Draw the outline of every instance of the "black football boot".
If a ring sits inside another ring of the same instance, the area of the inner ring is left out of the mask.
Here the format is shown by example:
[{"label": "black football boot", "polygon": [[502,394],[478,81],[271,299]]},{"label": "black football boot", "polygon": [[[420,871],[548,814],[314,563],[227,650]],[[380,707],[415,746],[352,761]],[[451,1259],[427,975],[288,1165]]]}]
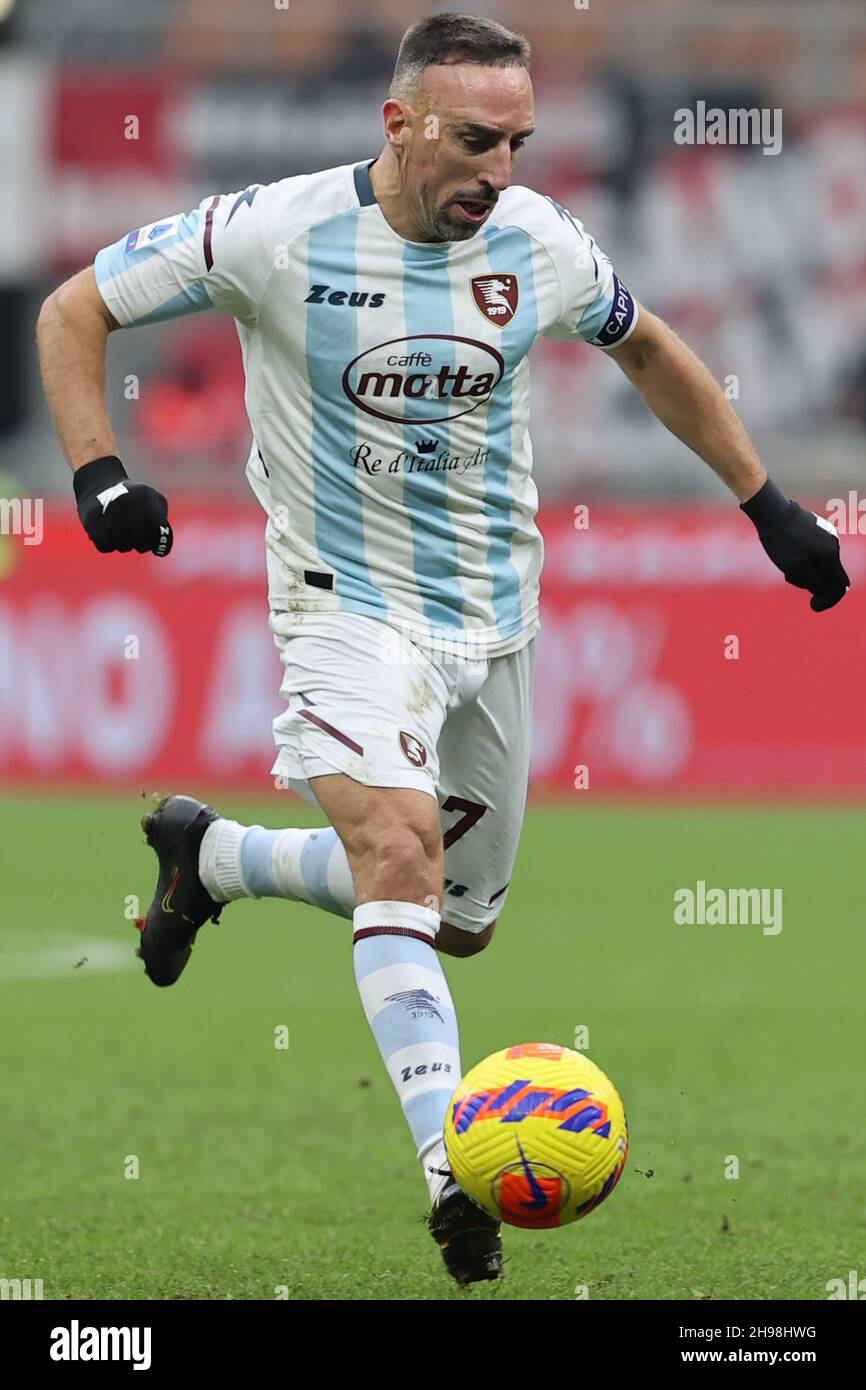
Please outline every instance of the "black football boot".
[{"label": "black football boot", "polygon": [[503,1277],[503,1261],[499,1222],[472,1201],[451,1176],[427,1218],[428,1227],[441,1250],[446,1269],[460,1287],[479,1281],[497,1280]]},{"label": "black football boot", "polygon": [[212,807],[183,794],[165,797],[142,821],[147,841],[158,856],[158,876],[155,895],[146,915],[135,922],[142,934],[138,953],[144,962],[147,975],[157,986],[169,986],[177,980],[187,964],[198,929],[208,920],[217,921],[224,904],[213,901],[202,883],[198,871],[199,849],[206,827],[219,818]]}]

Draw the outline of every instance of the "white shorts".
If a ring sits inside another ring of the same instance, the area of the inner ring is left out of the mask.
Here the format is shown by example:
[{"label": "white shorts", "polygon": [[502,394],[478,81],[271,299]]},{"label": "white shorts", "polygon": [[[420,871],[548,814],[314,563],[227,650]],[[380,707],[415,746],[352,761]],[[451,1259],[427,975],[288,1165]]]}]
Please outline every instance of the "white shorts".
[{"label": "white shorts", "polygon": [[506,900],[524,816],[530,756],[535,638],[515,652],[478,661],[423,649],[381,620],[354,613],[271,613],[270,625],[285,669],[280,691],[288,707],[273,723],[278,753],[271,772],[316,805],[308,778],[341,772],[368,786],[415,788],[438,798],[445,846],[445,894],[442,919],[468,932],[479,933],[499,916]]}]

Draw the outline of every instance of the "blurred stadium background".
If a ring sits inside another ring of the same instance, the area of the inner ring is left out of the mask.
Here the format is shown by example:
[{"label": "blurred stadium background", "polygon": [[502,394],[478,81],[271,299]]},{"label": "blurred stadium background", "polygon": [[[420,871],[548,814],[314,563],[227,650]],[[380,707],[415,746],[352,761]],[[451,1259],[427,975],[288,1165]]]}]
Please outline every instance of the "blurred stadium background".
[{"label": "blurred stadium background", "polygon": [[[43,295],[131,227],[195,205],[204,195],[368,156],[380,147],[380,106],[402,30],[431,6],[417,0],[290,0],[150,0],[0,0],[0,495],[46,498],[46,537],[39,547],[0,535],[0,776],[123,782],[207,775],[265,788],[279,671],[264,620],[261,521],[242,474],[247,445],[239,354],[231,321],[206,314],[112,338],[108,395],[129,467],[170,494],[179,539],[168,563],[97,557],[76,526],[67,476],[38,387],[32,328]],[[580,10],[568,0],[493,0],[474,7],[528,33],[533,45],[539,126],[518,176],[573,209],[608,251],[635,294],[674,325],[728,387],[773,476],[817,511],[861,485],[866,406],[866,11],[858,0],[604,0]],[[594,791],[626,792],[862,794],[866,780],[860,699],[865,671],[858,588],[839,611],[815,621],[802,597],[786,591],[724,487],[649,415],[624,378],[600,353],[541,340],[533,355],[534,433],[542,526],[548,542],[533,787],[573,795],[574,766],[588,764]],[[784,149],[677,146],[673,113],[701,99],[709,106],[782,108]],[[846,561],[854,583],[866,568],[862,537],[845,538]],[[122,661],[118,635],[142,636],[141,661]],[[829,664],[849,677],[834,690],[820,676]],[[727,635],[740,636],[740,661],[723,659]],[[574,530],[575,506],[590,506],[590,528]]]}]

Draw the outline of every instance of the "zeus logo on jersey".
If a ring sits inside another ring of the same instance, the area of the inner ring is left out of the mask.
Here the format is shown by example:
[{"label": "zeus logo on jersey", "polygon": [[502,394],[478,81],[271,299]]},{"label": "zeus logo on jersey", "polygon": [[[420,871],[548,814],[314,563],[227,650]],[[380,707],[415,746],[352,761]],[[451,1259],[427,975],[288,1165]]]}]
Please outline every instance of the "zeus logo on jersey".
[{"label": "zeus logo on jersey", "polygon": [[170,218],[143,226],[130,232],[124,248],[127,255],[138,249],[160,242],[177,232],[183,215],[179,214]]},{"label": "zeus logo on jersey", "polygon": [[634,301],[629,291],[613,274],[613,299],[607,321],[594,338],[589,340],[592,345],[604,347],[614,345],[626,335],[634,319],[635,309]]},{"label": "zeus logo on jersey", "polygon": [[348,305],[350,307],[363,307],[378,308],[385,302],[385,292],[377,292],[370,294],[366,291],[331,290],[330,286],[326,284],[314,284],[304,302],[314,304]]}]

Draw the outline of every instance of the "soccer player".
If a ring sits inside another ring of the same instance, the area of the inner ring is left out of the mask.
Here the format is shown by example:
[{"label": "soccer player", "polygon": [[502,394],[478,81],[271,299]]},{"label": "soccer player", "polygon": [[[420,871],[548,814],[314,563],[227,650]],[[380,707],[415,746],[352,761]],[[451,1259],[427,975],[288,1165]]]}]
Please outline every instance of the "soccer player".
[{"label": "soccer player", "polygon": [[549,197],[513,183],[514,163],[534,128],[526,39],[485,18],[443,13],[414,24],[403,37],[383,114],[384,144],[377,158],[204,199],[197,209],[133,230],[47,299],[37,325],[45,389],[69,464],[81,521],[98,550],[168,553],[173,542],[165,497],[126,474],[104,402],[104,358],[109,332],[212,308],[234,316],[242,346],[252,444],[246,475],[264,510],[270,625],[284,665],[273,772],[325,811],[329,828],[272,830],[242,825],[187,796],[169,796],[144,822],[159,863],[157,893],[141,925],[141,954],[151,981],[168,986],[183,972],[199,928],[236,898],[274,896],[316,905],[350,921],[361,1002],[405,1114],[430,1189],[430,1227],[458,1284],[501,1276],[499,1226],[464,1195],[449,1172],[441,1133],[449,1096],[461,1075],[457,1022],[440,955],[467,957],[487,947],[506,902],[525,806],[542,551],[528,425],[528,354],[538,335],[593,345],[616,361],[657,417],[725,480],[787,581],[811,592],[816,612],[838,603],[848,587],[833,526],[783,496],[764,470],[737,416],[708,371],[666,324],[638,304],[581,222]]}]

